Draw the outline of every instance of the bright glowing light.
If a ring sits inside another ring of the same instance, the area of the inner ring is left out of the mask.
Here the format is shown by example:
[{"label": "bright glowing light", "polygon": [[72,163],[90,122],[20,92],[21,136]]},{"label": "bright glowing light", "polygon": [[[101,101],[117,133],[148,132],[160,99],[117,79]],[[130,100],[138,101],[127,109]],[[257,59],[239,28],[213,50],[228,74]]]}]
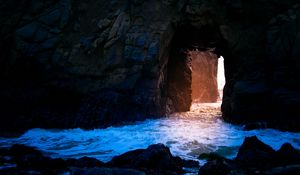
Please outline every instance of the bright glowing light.
[{"label": "bright glowing light", "polygon": [[221,56],[218,61],[218,70],[217,75],[218,89],[221,100],[222,99],[223,93],[223,88],[225,84],[225,80],[224,67],[224,58]]}]

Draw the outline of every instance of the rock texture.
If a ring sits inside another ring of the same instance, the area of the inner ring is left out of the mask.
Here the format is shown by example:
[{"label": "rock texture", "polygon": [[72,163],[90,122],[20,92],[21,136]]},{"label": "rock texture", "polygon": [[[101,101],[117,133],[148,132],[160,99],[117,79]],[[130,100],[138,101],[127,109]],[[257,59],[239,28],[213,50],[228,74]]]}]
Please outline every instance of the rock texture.
[{"label": "rock texture", "polygon": [[192,75],[192,100],[197,102],[204,103],[212,103],[217,102],[219,96],[217,80],[218,63],[218,59],[217,56],[209,51],[203,52],[199,51],[195,50],[197,51],[190,51],[189,54],[191,59]]},{"label": "rock texture", "polygon": [[198,174],[201,175],[224,175],[231,174],[229,175],[248,174],[281,175],[290,174],[300,174],[300,152],[288,143],[283,144],[281,148],[277,151],[274,150],[269,146],[258,140],[256,136],[252,137],[246,137],[244,141],[239,150],[238,154],[234,160],[231,160],[218,156],[211,157],[211,159],[205,165],[201,167]]},{"label": "rock texture", "polygon": [[66,128],[77,127],[89,128],[102,127],[153,117],[162,116],[169,112],[189,110],[191,99],[191,72],[186,65],[186,50],[195,46],[203,50],[212,49],[217,56],[222,55],[225,60],[226,82],[222,108],[224,120],[239,123],[258,121],[267,121],[271,126],[291,130],[298,130],[300,97],[299,88],[300,81],[299,74],[300,61],[299,22],[300,8],[298,0],[254,0],[245,2],[241,0],[131,0],[123,1],[87,0],[83,1],[73,0],[34,0],[29,2],[24,0],[1,1],[0,11],[1,35],[0,47],[2,51],[0,55],[0,102],[1,130],[12,130],[36,127]]},{"label": "rock texture", "polygon": [[84,157],[77,159],[63,159],[59,158],[53,159],[44,155],[39,151],[33,148],[22,145],[14,145],[10,148],[0,148],[0,173],[4,175],[19,174],[59,174],[82,175],[157,175],[161,174],[166,175],[189,173],[188,171],[183,170],[183,167],[189,167],[198,168],[199,166],[198,162],[190,160],[191,161],[184,160],[178,157],[174,157],[170,152],[169,148],[161,144],[154,144],[156,145],[151,145],[146,149],[134,150],[115,157],[109,163],[104,163],[94,158]]}]

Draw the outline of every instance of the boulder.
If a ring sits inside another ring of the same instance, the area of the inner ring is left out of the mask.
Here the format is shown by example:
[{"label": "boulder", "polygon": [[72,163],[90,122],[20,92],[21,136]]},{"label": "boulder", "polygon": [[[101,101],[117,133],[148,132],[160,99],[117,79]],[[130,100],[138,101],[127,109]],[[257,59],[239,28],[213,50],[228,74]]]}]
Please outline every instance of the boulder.
[{"label": "boulder", "polygon": [[277,164],[282,165],[295,164],[299,164],[300,166],[300,154],[299,150],[297,150],[289,143],[284,143],[278,151],[276,151],[276,158]]},{"label": "boulder", "polygon": [[[238,154],[235,159],[231,160],[225,158],[217,155],[213,154],[205,165],[201,167],[198,174],[201,175],[210,175],[214,174],[216,175],[239,174],[255,174],[278,175],[299,174],[300,170],[300,156],[299,151],[294,148],[291,144],[287,143],[283,144],[281,148],[277,151],[275,151],[269,146],[259,140],[258,140],[256,136],[246,137],[244,141],[239,150]],[[203,156],[208,157],[208,154]]]},{"label": "boulder", "polygon": [[272,163],[275,152],[272,148],[259,140],[256,136],[251,136],[253,137],[246,137],[238,152],[238,153],[235,159],[236,161],[244,166],[255,167],[260,166],[264,167],[267,166]]},{"label": "boulder", "polygon": [[229,173],[230,169],[229,169],[228,165],[224,159],[217,159],[210,161],[200,168],[198,175],[227,175]]},{"label": "boulder", "polygon": [[181,173],[183,172],[182,167],[182,163],[180,158],[175,158],[171,153],[169,149],[169,148],[162,144],[153,144],[155,145],[151,145],[146,149],[140,149],[132,151],[130,151],[119,156],[114,157],[109,163],[109,165],[117,167],[130,168],[142,168],[151,169],[166,170],[174,172]]}]

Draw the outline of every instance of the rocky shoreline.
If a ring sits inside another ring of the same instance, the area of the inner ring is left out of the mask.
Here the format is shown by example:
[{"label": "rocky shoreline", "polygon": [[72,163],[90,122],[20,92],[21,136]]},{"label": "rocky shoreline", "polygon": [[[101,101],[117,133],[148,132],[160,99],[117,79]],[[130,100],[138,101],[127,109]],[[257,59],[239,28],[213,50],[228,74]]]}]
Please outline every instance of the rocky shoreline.
[{"label": "rocky shoreline", "polygon": [[70,158],[66,159],[58,158],[50,158],[34,148],[23,145],[14,145],[9,148],[0,148],[0,174],[6,175],[21,174],[28,174],[33,175],[44,174],[83,175],[87,174],[92,175],[96,174],[111,175],[147,175],[196,174],[199,168],[198,175],[220,175],[261,174],[268,175],[300,174],[300,152],[294,148],[291,144],[287,143],[283,144],[280,149],[276,151],[253,136],[254,137],[246,137],[238,152],[237,156],[233,159],[229,159],[220,156],[214,153],[201,154],[198,159],[207,159],[207,163],[200,167],[197,161],[183,159],[172,155],[169,148],[162,144],[154,144],[145,149],[139,149],[127,152],[121,155],[113,157],[110,161],[105,163],[94,158],[84,157],[78,159]]},{"label": "rocky shoreline", "polygon": [[146,149],[139,149],[127,152],[121,155],[115,157],[109,162],[105,163],[94,158],[84,157],[77,159],[69,158],[71,159],[51,158],[46,156],[41,152],[34,148],[23,145],[14,145],[9,148],[0,148],[0,174],[12,175],[13,174],[68,174],[77,175],[88,174],[92,175],[101,174],[132,175],[155,174],[183,174],[187,172],[182,167],[199,167],[198,162],[190,160],[184,160],[179,157],[173,156],[168,148],[162,144],[155,144],[150,146]]}]

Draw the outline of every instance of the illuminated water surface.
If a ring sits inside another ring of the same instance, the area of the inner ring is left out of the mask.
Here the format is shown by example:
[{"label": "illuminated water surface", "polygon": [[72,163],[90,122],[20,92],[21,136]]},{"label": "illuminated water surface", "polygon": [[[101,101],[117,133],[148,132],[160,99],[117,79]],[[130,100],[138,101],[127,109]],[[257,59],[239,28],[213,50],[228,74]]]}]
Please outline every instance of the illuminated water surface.
[{"label": "illuminated water surface", "polygon": [[[168,146],[173,154],[186,159],[196,159],[202,153],[215,152],[232,159],[237,153],[238,148],[241,144],[246,136],[250,136],[257,135],[259,139],[270,145],[275,149],[279,149],[282,144],[289,141],[295,147],[300,149],[300,133],[283,132],[271,129],[244,131],[242,127],[223,122],[220,112],[221,101],[217,103],[207,103],[209,104],[194,103],[191,108],[191,112],[179,113],[174,114],[167,118],[148,120],[131,125],[116,127],[111,127],[104,129],[98,129],[86,131],[81,129],[55,130],[35,129],[30,130],[20,137],[11,139],[4,138],[0,138],[0,147],[5,147],[17,143],[35,147],[43,151],[48,155],[53,157],[74,158],[78,158],[84,156],[94,157],[102,161],[109,161],[112,157],[135,149],[148,147],[151,144],[162,143]],[[222,88],[225,84],[224,73],[223,58],[220,57],[218,67],[218,81],[219,92],[222,92]]]},{"label": "illuminated water surface", "polygon": [[205,152],[217,152],[227,157],[231,158],[237,154],[238,147],[246,136],[257,135],[259,139],[271,145],[274,149],[278,149],[284,142],[289,142],[300,150],[300,133],[283,132],[276,130],[270,129],[247,131],[243,131],[242,127],[224,123],[220,117],[219,108],[220,103],[208,104],[200,104],[194,103],[190,112],[184,113],[177,113],[167,118],[143,121],[132,125],[117,127],[111,127],[104,129],[98,129],[86,131],[80,129],[58,130],[54,130],[34,129],[30,130],[20,137],[11,139],[0,138],[0,147],[8,146],[17,143],[36,147],[52,157],[65,157],[63,158],[88,156],[96,158],[103,161],[109,161],[112,157],[134,149],[145,148],[151,144],[160,143],[166,144],[170,148],[172,153],[187,159],[197,159],[198,155]]}]

